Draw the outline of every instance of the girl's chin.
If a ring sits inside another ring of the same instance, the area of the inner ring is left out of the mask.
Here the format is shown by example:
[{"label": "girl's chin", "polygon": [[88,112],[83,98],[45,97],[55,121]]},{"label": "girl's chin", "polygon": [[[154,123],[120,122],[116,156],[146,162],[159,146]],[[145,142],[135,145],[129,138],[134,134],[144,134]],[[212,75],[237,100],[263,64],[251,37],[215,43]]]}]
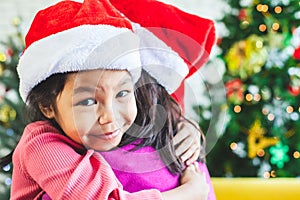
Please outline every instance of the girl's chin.
[{"label": "girl's chin", "polygon": [[122,138],[122,136],[120,136],[113,139],[107,140],[99,140],[101,141],[94,140],[89,143],[86,143],[85,145],[87,149],[93,149],[97,151],[109,151],[114,149],[119,145]]}]

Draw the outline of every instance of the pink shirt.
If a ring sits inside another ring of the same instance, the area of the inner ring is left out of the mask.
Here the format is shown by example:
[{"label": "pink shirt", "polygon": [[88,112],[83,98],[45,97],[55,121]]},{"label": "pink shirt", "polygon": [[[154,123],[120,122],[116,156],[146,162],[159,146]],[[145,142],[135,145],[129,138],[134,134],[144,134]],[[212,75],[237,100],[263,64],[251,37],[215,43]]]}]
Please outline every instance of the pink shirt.
[{"label": "pink shirt", "polygon": [[123,190],[123,187],[108,164],[101,155],[93,150],[88,150],[74,142],[65,136],[61,135],[58,131],[47,122],[39,121],[28,125],[25,129],[20,141],[17,146],[13,155],[13,169],[11,193],[11,200],[18,199],[40,199],[45,192],[53,199],[60,199],[77,200],[79,199],[124,200],[162,199],[161,193],[155,189],[145,190],[134,193],[130,193]]},{"label": "pink shirt", "polygon": [[[173,189],[179,185],[180,181],[180,175],[171,173],[161,159],[159,155],[157,150],[152,147],[147,146],[133,151],[128,151],[135,147],[134,143],[133,143],[117,149],[107,152],[101,152],[101,153],[112,168],[115,174],[122,184],[125,190],[129,192],[136,192],[141,190],[150,189],[157,189],[162,192],[167,191]],[[206,181],[209,185],[209,189],[208,200],[215,200],[216,198],[210,177],[209,172],[205,164],[199,162],[200,171],[205,173]]]}]

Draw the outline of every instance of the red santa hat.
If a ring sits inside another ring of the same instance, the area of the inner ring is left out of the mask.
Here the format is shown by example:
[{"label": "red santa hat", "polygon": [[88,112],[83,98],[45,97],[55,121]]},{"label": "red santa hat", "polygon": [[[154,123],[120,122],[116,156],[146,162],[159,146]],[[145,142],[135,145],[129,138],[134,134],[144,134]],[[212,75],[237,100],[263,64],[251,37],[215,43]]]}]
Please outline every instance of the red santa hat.
[{"label": "red santa hat", "polygon": [[30,90],[39,83],[54,74],[59,73],[98,69],[105,69],[128,70],[135,82],[139,79],[141,67],[139,49],[139,38],[133,33],[131,22],[119,12],[116,8],[112,6],[108,0],[87,0],[82,3],[71,1],[63,1],[39,11],[36,15],[25,38],[26,47],[19,61],[17,69],[20,79],[20,93],[24,103]]},{"label": "red santa hat", "polygon": [[20,79],[20,91],[21,97],[25,101],[30,90],[39,83],[53,74],[57,73],[98,69],[111,69],[128,70],[135,82],[138,78],[141,66],[172,94],[177,89],[185,78],[191,74],[207,61],[209,53],[214,42],[214,27],[212,21],[186,13],[172,6],[155,1],[145,0],[110,1],[106,0],[86,0],[82,3],[71,1],[63,1],[38,12],[33,21],[25,40],[26,46],[17,68]]},{"label": "red santa hat", "polygon": [[[188,13],[181,10],[174,6],[154,0],[109,0],[112,4],[132,21],[139,24],[148,30],[174,51],[179,54],[181,58],[185,61],[186,65],[173,65],[176,61],[172,62],[172,59],[166,58],[166,61],[170,61],[169,65],[165,65],[165,69],[169,66],[172,70],[164,70],[166,72],[161,72],[153,67],[149,58],[154,57],[164,60],[163,59],[165,55],[159,48],[155,48],[156,42],[148,42],[147,46],[153,47],[153,49],[150,57],[147,51],[143,52],[149,59],[142,59],[143,68],[147,71],[163,85],[181,105],[184,109],[184,84],[183,80],[194,73],[208,61],[211,50],[216,41],[216,36],[214,23],[212,20]],[[145,31],[134,31],[139,33],[145,36]],[[147,42],[147,40],[142,40],[142,43]],[[168,77],[173,77],[169,79]]]}]

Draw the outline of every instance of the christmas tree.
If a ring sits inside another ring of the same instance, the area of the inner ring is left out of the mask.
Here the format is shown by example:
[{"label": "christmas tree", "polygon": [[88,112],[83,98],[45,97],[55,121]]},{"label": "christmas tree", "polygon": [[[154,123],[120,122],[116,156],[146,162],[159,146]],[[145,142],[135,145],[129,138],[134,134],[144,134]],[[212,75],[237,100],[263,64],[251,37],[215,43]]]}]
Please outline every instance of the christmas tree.
[{"label": "christmas tree", "polygon": [[[300,122],[299,118],[300,112],[300,4],[298,0],[226,0],[230,8],[217,23],[226,27],[226,31],[222,30],[217,45],[220,51],[219,55],[212,59],[209,64],[222,61],[226,69],[223,76],[223,80],[226,90],[227,121],[225,130],[207,157],[207,164],[213,176],[244,177],[248,176],[269,178],[276,177],[296,177],[300,175]],[[208,126],[209,121],[204,116],[205,111],[200,104],[197,110],[201,119],[200,126],[205,130]]]},{"label": "christmas tree", "polygon": [[[14,149],[19,138],[22,133],[24,128],[24,124],[22,120],[23,116],[23,108],[24,104],[20,96],[18,91],[19,85],[19,81],[17,73],[16,68],[19,59],[19,55],[23,52],[24,46],[23,37],[20,29],[21,21],[20,17],[13,20],[13,24],[16,29],[16,34],[10,35],[6,41],[1,41],[0,60],[0,139],[0,157],[3,157],[7,155]],[[1,199],[9,199],[9,194],[10,190],[12,169],[12,165],[13,164],[9,163],[1,169],[0,174],[0,193]]]}]

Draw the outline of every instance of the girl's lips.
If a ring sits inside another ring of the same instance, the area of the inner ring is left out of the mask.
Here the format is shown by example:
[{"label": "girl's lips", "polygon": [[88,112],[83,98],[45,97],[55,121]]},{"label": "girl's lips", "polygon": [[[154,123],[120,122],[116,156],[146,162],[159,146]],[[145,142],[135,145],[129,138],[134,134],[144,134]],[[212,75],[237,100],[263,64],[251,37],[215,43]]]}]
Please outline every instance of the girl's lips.
[{"label": "girl's lips", "polygon": [[102,134],[96,135],[92,135],[95,137],[106,140],[111,140],[115,138],[121,133],[119,129],[112,132],[107,132]]}]

